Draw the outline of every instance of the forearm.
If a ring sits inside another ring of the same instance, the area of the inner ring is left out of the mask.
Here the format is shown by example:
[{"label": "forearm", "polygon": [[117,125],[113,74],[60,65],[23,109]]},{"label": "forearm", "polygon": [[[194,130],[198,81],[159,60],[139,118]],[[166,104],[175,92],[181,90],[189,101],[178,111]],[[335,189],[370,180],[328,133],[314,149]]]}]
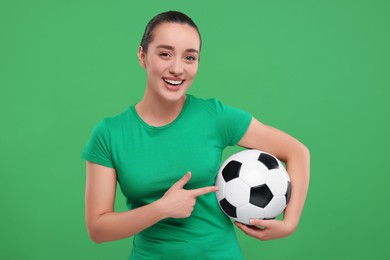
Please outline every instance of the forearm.
[{"label": "forearm", "polygon": [[109,212],[101,214],[88,228],[89,235],[94,242],[99,243],[127,238],[132,236],[153,225],[159,221],[165,218],[165,216],[158,201],[139,208],[123,212]]},{"label": "forearm", "polygon": [[[187,172],[184,176],[170,187],[161,198],[150,204],[131,210],[124,212],[114,212],[114,204],[116,179],[116,175],[111,174],[113,170],[94,164],[90,164],[87,171],[86,200],[86,220],[89,235],[94,242],[98,243],[126,238],[134,235],[153,225],[159,221],[166,218],[185,218],[189,217],[194,209],[197,197],[208,193],[218,191],[216,186],[203,187],[191,190],[187,190],[182,187],[191,179],[191,173]],[[100,171],[102,174],[95,174]],[[93,168],[96,166],[95,173]]]},{"label": "forearm", "polygon": [[291,228],[295,230],[299,222],[300,217],[303,209],[307,194],[309,184],[310,174],[310,156],[309,152],[306,147],[302,145],[297,151],[290,156],[286,162],[286,167],[291,179],[291,197],[288,205],[284,213],[284,220],[291,225]]}]

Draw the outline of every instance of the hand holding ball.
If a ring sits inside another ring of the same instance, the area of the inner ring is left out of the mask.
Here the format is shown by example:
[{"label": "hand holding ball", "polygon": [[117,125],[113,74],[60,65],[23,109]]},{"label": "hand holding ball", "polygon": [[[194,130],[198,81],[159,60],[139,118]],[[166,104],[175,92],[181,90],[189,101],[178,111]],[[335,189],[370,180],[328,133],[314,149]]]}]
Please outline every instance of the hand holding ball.
[{"label": "hand holding ball", "polygon": [[216,185],[219,189],[216,195],[219,204],[223,212],[232,219],[248,225],[251,218],[266,219],[273,219],[283,212],[289,201],[291,190],[290,178],[282,163],[277,158],[270,154],[257,150],[244,150],[229,157],[220,167],[216,180]]}]

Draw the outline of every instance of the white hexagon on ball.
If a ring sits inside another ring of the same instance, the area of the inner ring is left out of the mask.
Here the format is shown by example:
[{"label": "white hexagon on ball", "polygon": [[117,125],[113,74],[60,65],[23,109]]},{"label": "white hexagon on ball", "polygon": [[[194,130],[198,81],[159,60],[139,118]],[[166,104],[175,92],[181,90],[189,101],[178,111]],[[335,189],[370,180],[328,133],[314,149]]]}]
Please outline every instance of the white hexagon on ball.
[{"label": "white hexagon on ball", "polygon": [[239,219],[242,223],[250,225],[249,220],[253,218],[265,219],[264,218],[265,214],[265,210],[254,205],[249,203],[250,204],[247,204],[238,208],[237,209],[237,219]]},{"label": "white hexagon on ball", "polygon": [[266,181],[266,183],[269,188],[274,196],[281,196],[286,194],[287,190],[287,181],[284,175],[277,169],[278,170],[273,170],[269,172],[268,177]]},{"label": "white hexagon on ball", "polygon": [[269,204],[265,207],[265,216],[268,218],[275,218],[285,209],[286,205],[286,197],[284,196],[275,196],[277,197],[273,197]]},{"label": "white hexagon on ball", "polygon": [[265,183],[267,179],[267,170],[265,166],[260,163],[256,160],[252,160],[254,161],[246,161],[241,167],[240,175],[239,176],[247,185],[251,187],[260,185]]},{"label": "white hexagon on ball", "polygon": [[235,178],[225,184],[225,196],[227,201],[234,206],[237,207],[244,205],[249,202],[250,193],[250,189],[248,185],[246,185],[243,181],[238,178]]}]

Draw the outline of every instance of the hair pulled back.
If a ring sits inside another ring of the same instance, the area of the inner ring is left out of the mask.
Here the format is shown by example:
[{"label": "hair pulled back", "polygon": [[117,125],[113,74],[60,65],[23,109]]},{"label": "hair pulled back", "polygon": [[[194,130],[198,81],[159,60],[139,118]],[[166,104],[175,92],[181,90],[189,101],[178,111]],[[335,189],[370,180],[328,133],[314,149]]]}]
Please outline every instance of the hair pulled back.
[{"label": "hair pulled back", "polygon": [[186,14],[176,11],[168,11],[159,14],[152,18],[147,25],[143,36],[140,45],[145,53],[147,52],[149,43],[153,40],[153,36],[152,34],[155,28],[159,25],[166,22],[169,23],[175,23],[186,24],[194,28],[198,33],[200,40],[200,49],[202,44],[201,41],[201,36],[199,30],[197,26],[190,17],[189,18]]}]

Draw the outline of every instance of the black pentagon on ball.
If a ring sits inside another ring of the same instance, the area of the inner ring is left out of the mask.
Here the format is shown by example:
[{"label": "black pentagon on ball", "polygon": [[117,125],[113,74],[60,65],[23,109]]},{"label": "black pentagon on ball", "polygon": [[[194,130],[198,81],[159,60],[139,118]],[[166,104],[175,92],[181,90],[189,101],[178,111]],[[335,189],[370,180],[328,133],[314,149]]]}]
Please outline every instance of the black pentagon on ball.
[{"label": "black pentagon on ball", "polygon": [[267,185],[265,184],[261,184],[263,185],[256,186],[251,188],[250,193],[250,203],[259,207],[263,208],[267,206],[272,199],[273,197],[273,195],[271,191]]},{"label": "black pentagon on ball", "polygon": [[226,199],[222,199],[219,203],[224,212],[231,217],[236,218],[237,216],[236,207],[229,203]]},{"label": "black pentagon on ball", "polygon": [[288,180],[287,186],[287,190],[285,195],[286,199],[286,204],[289,202],[291,194],[291,184]]},{"label": "black pentagon on ball", "polygon": [[277,162],[276,158],[269,154],[265,153],[261,153],[259,157],[258,156],[258,161],[262,162],[269,170],[274,169],[278,169],[279,167],[278,160]]},{"label": "black pentagon on ball", "polygon": [[238,177],[242,164],[243,163],[233,160],[232,160],[224,167],[222,171],[222,175],[225,181],[226,182],[227,182]]}]

